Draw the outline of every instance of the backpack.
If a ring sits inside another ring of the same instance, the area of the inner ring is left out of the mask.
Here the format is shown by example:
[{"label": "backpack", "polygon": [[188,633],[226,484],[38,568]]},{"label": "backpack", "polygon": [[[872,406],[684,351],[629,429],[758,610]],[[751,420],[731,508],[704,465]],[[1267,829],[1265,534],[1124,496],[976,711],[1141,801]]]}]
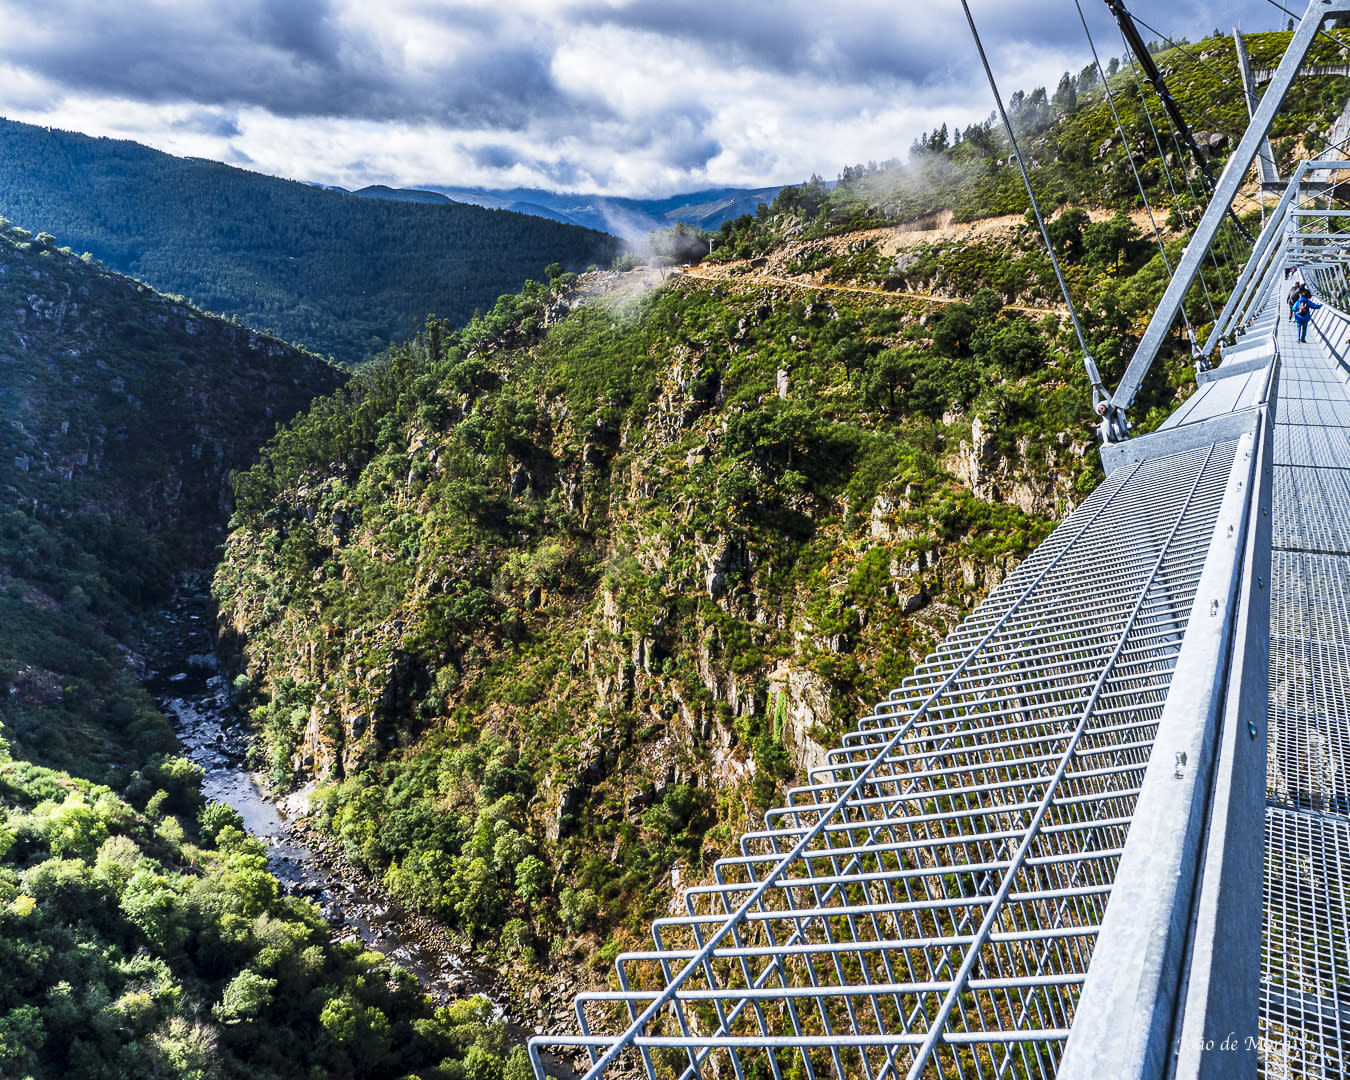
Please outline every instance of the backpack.
[{"label": "backpack", "polygon": [[1297,303],[1297,314],[1300,316],[1309,316],[1311,312],[1311,306],[1308,298],[1302,296]]}]

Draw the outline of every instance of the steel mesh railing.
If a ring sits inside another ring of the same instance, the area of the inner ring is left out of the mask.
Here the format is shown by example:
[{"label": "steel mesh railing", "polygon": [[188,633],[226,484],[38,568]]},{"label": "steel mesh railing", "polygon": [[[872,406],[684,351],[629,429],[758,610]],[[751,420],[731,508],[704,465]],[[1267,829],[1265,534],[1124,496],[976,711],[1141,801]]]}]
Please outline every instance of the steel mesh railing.
[{"label": "steel mesh railing", "polygon": [[717,862],[713,885],[688,890],[685,915],[654,924],[655,950],[618,957],[619,990],[578,997],[579,1035],[536,1042],[591,1046],[593,1063],[616,1038],[591,1033],[623,1029],[650,1074],[692,1075],[719,1062],[740,1076],[757,1061],[779,1077],[795,1062],[803,1074],[1015,1076],[1053,1073],[1083,981],[1234,458],[1234,443],[1162,458],[1114,473],[895,691],[849,734],[829,762],[766,817],[766,829],[743,836],[740,855]]}]

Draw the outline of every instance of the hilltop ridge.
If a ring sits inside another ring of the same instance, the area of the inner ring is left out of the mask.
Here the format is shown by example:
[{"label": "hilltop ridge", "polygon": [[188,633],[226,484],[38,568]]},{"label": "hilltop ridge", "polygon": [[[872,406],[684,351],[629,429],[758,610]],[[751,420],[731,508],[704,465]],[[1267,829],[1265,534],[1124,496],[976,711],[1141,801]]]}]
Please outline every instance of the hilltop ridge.
[{"label": "hilltop ridge", "polygon": [[128,141],[98,138],[0,120],[0,213],[32,229],[50,232],[77,250],[87,250],[114,270],[140,278],[167,293],[185,295],[201,308],[236,315],[255,329],[266,329],[349,364],[366,360],[395,340],[409,337],[429,311],[460,323],[556,261],[573,270],[611,262],[617,247],[612,237],[541,218],[449,202],[430,203],[359,197],[199,159],[177,158]]}]

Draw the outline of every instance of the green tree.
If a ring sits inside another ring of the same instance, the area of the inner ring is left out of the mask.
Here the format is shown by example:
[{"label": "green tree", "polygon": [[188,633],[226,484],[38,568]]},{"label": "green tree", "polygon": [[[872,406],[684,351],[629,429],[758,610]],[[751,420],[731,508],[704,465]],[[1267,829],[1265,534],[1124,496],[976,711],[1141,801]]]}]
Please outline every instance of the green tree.
[{"label": "green tree", "polygon": [[0,1016],[0,1065],[5,1066],[4,1074],[18,1076],[33,1063],[34,1055],[42,1046],[45,1039],[43,1024],[39,1009],[32,1005],[22,1005]]},{"label": "green tree", "polygon": [[365,1004],[356,999],[348,989],[325,1004],[320,1014],[320,1025],[330,1040],[349,1054],[361,1069],[370,1070],[386,1059],[389,1055],[391,1026],[388,1019],[380,1009]]},{"label": "green tree", "polygon": [[902,352],[897,349],[885,349],[869,359],[865,369],[863,392],[864,401],[871,407],[893,409],[896,403],[895,399],[896,389],[906,370]]},{"label": "green tree", "polygon": [[530,901],[543,894],[548,887],[551,877],[551,872],[547,864],[536,855],[528,855],[516,865],[515,876],[516,894],[522,899]]},{"label": "green tree", "polygon": [[271,1003],[277,980],[263,977],[246,968],[234,977],[226,987],[221,1001],[212,1009],[216,1016],[225,1024],[236,1024],[256,1017],[261,1010]]},{"label": "green tree", "polygon": [[1077,106],[1077,92],[1073,77],[1066,71],[1062,76],[1053,97],[1055,107],[1066,113],[1072,112]]},{"label": "green tree", "polygon": [[597,916],[599,907],[598,899],[593,890],[585,888],[581,889],[564,888],[559,895],[559,914],[565,926],[574,934],[582,932]]},{"label": "green tree", "polygon": [[1057,254],[1071,261],[1077,261],[1082,258],[1084,250],[1083,228],[1090,224],[1090,216],[1082,207],[1069,207],[1047,224],[1047,233]]},{"label": "green tree", "polygon": [[933,346],[940,354],[951,357],[961,355],[968,351],[971,336],[976,326],[975,313],[968,304],[958,302],[947,305],[935,321],[933,329]]},{"label": "green tree", "polygon": [[454,910],[467,930],[474,935],[491,922],[496,913],[498,902],[495,876],[487,858],[477,857],[468,862],[466,866],[456,874],[454,885],[457,896],[454,905]]},{"label": "green tree", "polygon": [[171,952],[176,950],[182,938],[182,916],[175,893],[166,879],[149,869],[140,869],[128,881],[120,903],[121,911],[131,923],[139,929],[152,944],[162,951]]},{"label": "green tree", "polygon": [[107,823],[103,815],[88,805],[80,793],[72,793],[52,816],[48,830],[48,841],[53,854],[60,856],[71,856],[91,862],[100,846],[108,837]]},{"label": "green tree", "polygon": [[1100,269],[1119,272],[1121,258],[1127,253],[1129,246],[1141,235],[1125,211],[1118,211],[1110,220],[1087,225],[1082,231],[1082,240],[1085,259],[1092,265]]}]

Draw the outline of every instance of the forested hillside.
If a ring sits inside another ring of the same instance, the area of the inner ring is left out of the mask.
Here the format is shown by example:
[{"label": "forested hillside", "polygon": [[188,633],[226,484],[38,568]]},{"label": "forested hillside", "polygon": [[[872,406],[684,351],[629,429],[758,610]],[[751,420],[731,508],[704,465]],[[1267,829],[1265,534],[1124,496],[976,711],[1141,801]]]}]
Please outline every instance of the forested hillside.
[{"label": "forested hillside", "polygon": [[610,263],[617,243],[612,237],[536,217],[452,203],[434,204],[362,198],[196,159],[177,158],[131,142],[98,138],[0,120],[0,212],[19,224],[56,235],[60,241],[164,292],[184,295],[202,309],[223,312],[346,363],[356,363],[411,335],[430,311],[459,325],[556,261],[571,270]]},{"label": "forested hillside", "polygon": [[[786,780],[820,759],[865,703],[886,692],[1096,479],[1091,410],[1076,355],[1057,312],[1004,306],[1009,269],[1033,292],[1049,268],[1027,233],[1019,230],[961,249],[969,273],[962,301],[942,305],[883,293],[681,277],[642,296],[583,298],[604,276],[535,286],[458,332],[436,324],[290,426],[238,482],[235,523],[215,584],[227,661],[251,681],[260,765],[282,786],[317,778],[316,821],[397,897],[453,926],[513,969],[522,1009],[546,1008],[533,983],[615,955],[666,909],[674,883],[691,881],[760,819]],[[1117,358],[1162,279],[1147,249],[1132,242],[1121,273],[1137,280],[1133,303],[1092,328],[1094,341]],[[1170,400],[1185,359],[1149,383],[1145,405]],[[1109,285],[1114,271],[1083,263],[1076,271]],[[846,282],[847,249],[828,264]]]},{"label": "forested hillside", "polygon": [[[815,179],[720,227],[711,259],[688,272],[574,273],[558,263],[465,322],[404,285],[446,278],[424,226],[445,207],[319,192],[327,207],[378,208],[404,284],[363,269],[425,322],[344,384],[315,357],[134,284],[20,229],[0,235],[0,398],[10,442],[0,457],[0,722],[0,961],[0,1073],[24,1076],[520,1076],[526,1066],[478,1002],[434,1010],[406,976],[331,938],[310,905],[281,894],[231,811],[202,803],[196,772],[136,677],[149,612],[173,574],[219,541],[217,514],[234,513],[213,580],[221,655],[256,733],[251,761],[280,791],[311,783],[312,822],[392,895],[455,932],[509,978],[515,1014],[539,1028],[562,1026],[571,997],[660,917],[869,706],[893,686],[1100,478],[1082,355],[1000,132],[976,125],[924,135],[909,166],[851,166],[833,187]],[[1117,135],[1100,82],[1084,72],[1012,100],[1091,355],[1115,384],[1204,199],[1193,164],[1153,138],[1128,69],[1110,82],[1127,131]],[[159,155],[149,172],[231,209],[224,219],[183,209],[181,267],[216,242],[269,269],[258,289],[279,298],[287,274],[330,273],[344,307],[312,312],[371,348],[378,305],[314,254],[346,250],[347,212],[283,220],[292,187],[216,188],[221,172],[177,173]],[[1222,37],[1158,57],[1192,107],[1214,121],[1206,146],[1217,168],[1246,123]],[[1156,425],[1192,387],[1189,340],[1173,334],[1135,402],[1139,426]],[[1217,257],[1186,300],[1193,331],[1202,334],[1245,252],[1241,231],[1226,224]],[[1350,97],[1350,79],[1290,106],[1300,125],[1325,132]],[[50,173],[73,181],[81,138],[41,132]],[[1284,162],[1318,149],[1318,135],[1280,135]],[[138,169],[143,149],[106,142],[107,160]],[[1276,35],[1251,41],[1258,65],[1283,47]],[[1157,209],[1160,250],[1133,175]]]},{"label": "forested hillside", "polygon": [[174,730],[142,683],[161,605],[180,571],[209,564],[229,510],[229,479],[275,426],[340,381],[340,373],[315,356],[187,307],[3,222],[0,237],[0,671],[0,1076],[52,1080],[140,1077],[249,1078],[312,1076],[460,1076],[462,1058],[500,1069],[502,1034],[478,1001],[436,1010],[413,979],[357,945],[337,945],[314,905],[281,894],[259,841],[246,836],[237,813],[201,797],[201,769],[181,756]]}]

